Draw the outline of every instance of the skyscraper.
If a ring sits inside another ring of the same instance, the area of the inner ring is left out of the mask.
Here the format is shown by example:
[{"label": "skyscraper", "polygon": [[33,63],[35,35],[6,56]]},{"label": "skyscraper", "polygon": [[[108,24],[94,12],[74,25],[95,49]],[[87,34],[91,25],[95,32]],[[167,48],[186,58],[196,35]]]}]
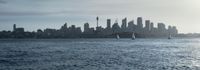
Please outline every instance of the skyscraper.
[{"label": "skyscraper", "polygon": [[61,28],[61,30],[65,31],[69,28],[67,28],[67,23],[65,23]]},{"label": "skyscraper", "polygon": [[128,25],[129,30],[130,28],[134,28],[134,20],[130,21],[129,20]]},{"label": "skyscraper", "polygon": [[17,30],[16,29],[16,24],[14,24],[13,27],[13,31]]},{"label": "skyscraper", "polygon": [[84,32],[88,32],[89,30],[89,23],[85,23],[84,26]]},{"label": "skyscraper", "polygon": [[155,29],[154,28],[154,23],[152,21],[150,26],[151,30]]},{"label": "skyscraper", "polygon": [[173,25],[172,30],[172,31],[174,35],[179,33],[178,32],[178,31],[175,25],[174,27]]},{"label": "skyscraper", "polygon": [[98,26],[99,16],[98,18],[98,16],[96,17],[97,23],[97,28]]},{"label": "skyscraper", "polygon": [[113,33],[119,33],[121,29],[119,25],[118,24],[117,19],[114,24],[112,26]]},{"label": "skyscraper", "polygon": [[134,31],[135,33],[136,25],[134,24],[134,20],[128,22],[128,26],[127,29],[128,27],[127,31],[132,32]]},{"label": "skyscraper", "polygon": [[158,29],[159,31],[163,31],[166,30],[165,26],[166,25],[162,23],[158,23]]},{"label": "skyscraper", "polygon": [[107,19],[107,29],[110,29],[111,27],[111,19]]},{"label": "skyscraper", "polygon": [[146,20],[145,23],[145,29],[148,31],[150,31],[150,20]]},{"label": "skyscraper", "polygon": [[168,29],[170,32],[172,28],[169,24]]},{"label": "skyscraper", "polygon": [[138,29],[142,29],[143,27],[142,21],[142,17],[138,17],[137,20],[137,25]]},{"label": "skyscraper", "polygon": [[124,32],[127,26],[127,18],[123,18],[125,19],[122,19],[122,23],[121,27]]}]

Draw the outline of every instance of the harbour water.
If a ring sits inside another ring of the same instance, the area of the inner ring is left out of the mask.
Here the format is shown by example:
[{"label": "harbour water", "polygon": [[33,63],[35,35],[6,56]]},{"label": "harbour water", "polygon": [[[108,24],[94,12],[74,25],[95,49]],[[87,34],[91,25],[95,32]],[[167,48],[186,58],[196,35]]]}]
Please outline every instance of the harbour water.
[{"label": "harbour water", "polygon": [[164,39],[138,39],[134,40],[128,39],[118,39],[120,40],[112,39],[30,39],[16,40],[8,39],[6,40],[0,40],[0,70],[12,70],[16,69],[29,70],[200,70],[200,39],[170,39],[172,40]]}]

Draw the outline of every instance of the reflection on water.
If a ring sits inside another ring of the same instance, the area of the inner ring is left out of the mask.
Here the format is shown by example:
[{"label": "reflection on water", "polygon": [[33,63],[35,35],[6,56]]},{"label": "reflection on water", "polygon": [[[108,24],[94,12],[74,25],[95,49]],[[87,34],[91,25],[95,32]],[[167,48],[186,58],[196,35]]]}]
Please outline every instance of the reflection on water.
[{"label": "reflection on water", "polygon": [[0,40],[0,69],[32,69],[36,70],[41,69],[54,70],[58,70],[62,69],[67,70],[81,70],[79,69],[88,70],[127,70],[165,70],[200,70],[200,39],[174,39],[170,40],[166,39],[136,39],[138,40],[124,39],[117,40],[115,39],[66,39],[68,40],[62,39],[50,39],[48,40]]}]

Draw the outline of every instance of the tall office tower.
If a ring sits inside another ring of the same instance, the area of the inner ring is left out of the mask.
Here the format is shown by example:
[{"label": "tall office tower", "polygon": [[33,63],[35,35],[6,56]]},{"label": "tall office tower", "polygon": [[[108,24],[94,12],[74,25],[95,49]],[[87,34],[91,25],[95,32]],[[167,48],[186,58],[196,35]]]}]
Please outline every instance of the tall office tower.
[{"label": "tall office tower", "polygon": [[13,27],[13,31],[17,30],[16,29],[16,24],[14,24]]},{"label": "tall office tower", "polygon": [[98,26],[99,16],[98,18],[98,16],[96,17],[97,23],[97,28]]},{"label": "tall office tower", "polygon": [[152,21],[150,26],[151,30],[155,29],[154,28],[154,23]]},{"label": "tall office tower", "polygon": [[74,29],[77,27],[75,25],[71,25],[71,28]]},{"label": "tall office tower", "polygon": [[165,26],[166,25],[162,23],[158,23],[158,29],[159,31],[163,31],[166,30]]},{"label": "tall office tower", "polygon": [[137,20],[137,27],[140,29],[144,28],[143,27],[142,21],[142,17],[138,17]]},{"label": "tall office tower", "polygon": [[175,25],[174,27],[173,25],[172,30],[174,34],[178,34],[178,31]]},{"label": "tall office tower", "polygon": [[134,23],[134,20],[130,21],[128,23],[127,31],[131,32],[135,32],[136,26]]},{"label": "tall office tower", "polygon": [[122,19],[122,25],[121,26],[123,32],[126,28],[127,26],[127,18],[123,18],[125,19]]},{"label": "tall office tower", "polygon": [[62,27],[61,25],[61,30],[67,30],[67,23],[65,23]]},{"label": "tall office tower", "polygon": [[119,27],[117,19],[113,25],[112,24],[112,29],[114,33],[119,33],[121,30],[120,25]]},{"label": "tall office tower", "polygon": [[167,31],[168,29],[168,33],[171,34],[173,33],[172,25],[171,27],[169,24]]},{"label": "tall office tower", "polygon": [[111,19],[107,19],[107,27],[108,29],[111,28]]},{"label": "tall office tower", "polygon": [[145,29],[148,31],[150,31],[150,20],[146,20],[145,23]]},{"label": "tall office tower", "polygon": [[67,28],[67,22],[65,22],[64,27]]},{"label": "tall office tower", "polygon": [[134,20],[130,21],[128,23],[128,28],[134,28]]},{"label": "tall office tower", "polygon": [[66,21],[64,26],[67,28],[67,23]]},{"label": "tall office tower", "polygon": [[85,23],[84,26],[84,32],[88,32],[89,30],[89,23]]},{"label": "tall office tower", "polygon": [[173,29],[172,28],[169,24],[168,29],[169,30]]}]

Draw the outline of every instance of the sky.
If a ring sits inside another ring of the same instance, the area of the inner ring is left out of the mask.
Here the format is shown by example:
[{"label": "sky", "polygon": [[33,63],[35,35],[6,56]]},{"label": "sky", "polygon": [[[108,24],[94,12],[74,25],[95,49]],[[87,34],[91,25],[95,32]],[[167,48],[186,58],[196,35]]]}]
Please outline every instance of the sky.
[{"label": "sky", "polygon": [[95,27],[96,25],[96,16],[99,16],[99,25],[106,27],[106,19],[111,19],[112,21],[112,25],[117,19],[120,25],[121,23],[121,19],[127,17],[128,21],[133,20],[135,20],[134,21],[136,25],[136,21],[137,17],[143,17],[143,21],[147,20],[151,20],[151,22],[154,22],[154,26],[157,26],[157,23],[161,22],[165,24],[166,24],[166,28],[169,25],[176,26],[179,31],[179,33],[200,33],[200,0],[0,0],[0,30],[12,30],[12,28],[13,24],[17,24],[17,27],[24,27],[26,31],[35,31],[38,29],[53,28],[58,29],[66,22],[67,22],[69,27],[71,25],[75,25],[78,27],[82,27],[83,29],[83,24],[87,22],[89,23],[91,27]]}]

